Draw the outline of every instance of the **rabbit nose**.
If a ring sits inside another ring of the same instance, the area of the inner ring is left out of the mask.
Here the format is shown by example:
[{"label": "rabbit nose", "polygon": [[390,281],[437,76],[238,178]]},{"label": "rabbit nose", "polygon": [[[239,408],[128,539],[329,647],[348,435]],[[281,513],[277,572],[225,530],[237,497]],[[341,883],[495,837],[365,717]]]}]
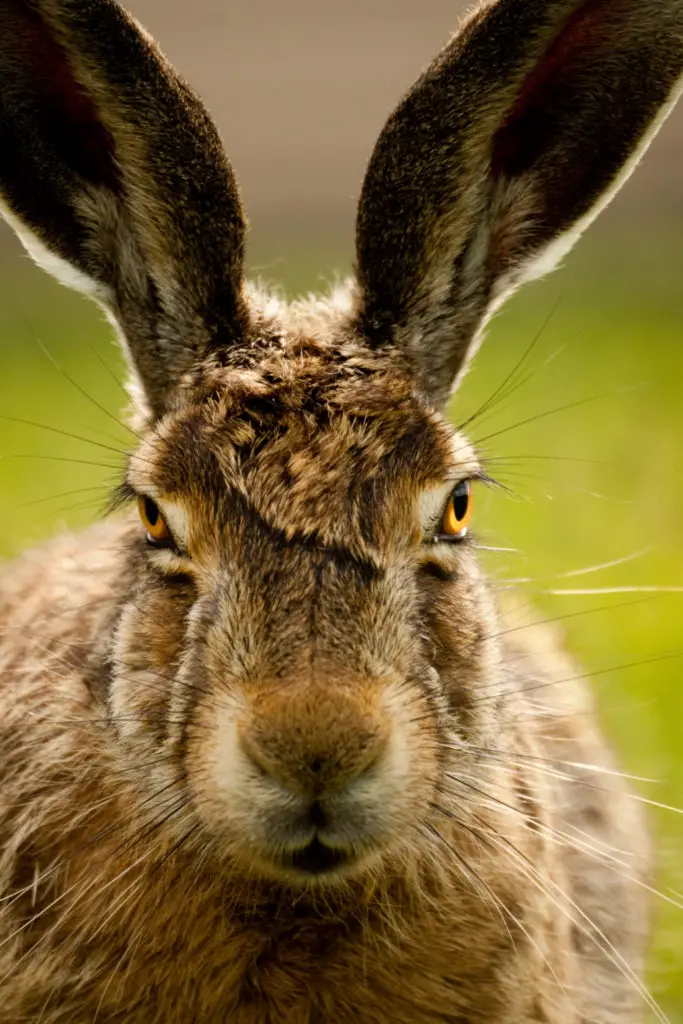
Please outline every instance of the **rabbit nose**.
[{"label": "rabbit nose", "polygon": [[388,743],[388,726],[378,716],[362,712],[351,701],[326,700],[310,717],[303,708],[297,712],[296,701],[281,701],[259,709],[259,714],[251,719],[249,727],[239,730],[243,752],[258,771],[285,790],[310,799],[314,808],[316,799],[346,789],[377,765]]},{"label": "rabbit nose", "polygon": [[297,755],[293,749],[285,758],[280,755],[273,756],[272,752],[254,743],[253,738],[242,736],[242,747],[251,763],[265,776],[286,790],[310,797],[312,801],[312,815],[318,805],[315,798],[345,789],[376,765],[386,745],[386,738],[377,737],[365,745],[363,751],[351,756],[340,756],[335,752],[307,754],[302,753]]}]

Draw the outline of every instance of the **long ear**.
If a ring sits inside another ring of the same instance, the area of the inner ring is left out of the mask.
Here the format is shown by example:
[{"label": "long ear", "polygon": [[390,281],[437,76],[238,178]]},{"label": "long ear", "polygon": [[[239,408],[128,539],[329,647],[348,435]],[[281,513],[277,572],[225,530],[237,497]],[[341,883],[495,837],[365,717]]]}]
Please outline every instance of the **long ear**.
[{"label": "long ear", "polygon": [[481,4],[392,115],[378,140],[363,186],[357,222],[357,270],[360,288],[359,327],[372,342],[400,344],[407,352],[429,398],[436,406],[443,404],[476,347],[487,318],[515,286],[552,268],[627,178],[679,96],[683,71],[683,0],[500,0]]},{"label": "long ear", "polygon": [[0,196],[4,213],[36,260],[65,282],[95,297],[115,319],[142,387],[149,415],[156,418],[168,408],[177,380],[209,346],[227,344],[243,331],[245,314],[241,294],[245,229],[236,184],[216,131],[201,103],[169,66],[144,31],[112,0],[0,0]]}]

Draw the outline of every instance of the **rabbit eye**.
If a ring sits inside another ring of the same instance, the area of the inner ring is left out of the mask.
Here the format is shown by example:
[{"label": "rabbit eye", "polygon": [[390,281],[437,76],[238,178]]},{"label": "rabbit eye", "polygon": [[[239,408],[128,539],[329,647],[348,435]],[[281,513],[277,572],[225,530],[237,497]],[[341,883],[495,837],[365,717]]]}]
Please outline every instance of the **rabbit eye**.
[{"label": "rabbit eye", "polygon": [[159,508],[153,500],[145,496],[139,496],[137,504],[139,514],[146,531],[148,541],[152,545],[158,547],[173,546],[173,537]]},{"label": "rabbit eye", "polygon": [[436,539],[462,540],[466,535],[472,512],[472,505],[471,482],[466,480],[459,483],[451,493],[436,534]]}]

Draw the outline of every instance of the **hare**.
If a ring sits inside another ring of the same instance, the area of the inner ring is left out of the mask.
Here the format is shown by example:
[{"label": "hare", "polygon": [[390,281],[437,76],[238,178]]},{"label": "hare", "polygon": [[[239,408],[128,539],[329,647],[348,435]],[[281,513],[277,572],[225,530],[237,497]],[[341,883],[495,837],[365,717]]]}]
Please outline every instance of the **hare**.
[{"label": "hare", "polygon": [[[524,646],[506,635],[471,540],[472,494],[486,473],[475,448],[443,413],[494,311],[517,285],[552,268],[625,180],[679,95],[683,70],[683,0],[497,0],[480,4],[391,115],[371,158],[359,203],[355,278],[328,297],[287,305],[244,281],[244,220],[235,179],[205,108],[116,0],[0,0],[0,190],[4,213],[38,263],[103,305],[119,333],[130,367],[135,443],[113,502],[121,513],[77,536],[62,536],[4,568],[0,577],[0,1022],[153,1024],[428,1024],[628,1024],[642,1019],[649,997],[641,976],[648,935],[648,832],[592,720],[590,699],[556,638],[538,626]],[[614,846],[629,870],[617,873],[600,851]]]}]

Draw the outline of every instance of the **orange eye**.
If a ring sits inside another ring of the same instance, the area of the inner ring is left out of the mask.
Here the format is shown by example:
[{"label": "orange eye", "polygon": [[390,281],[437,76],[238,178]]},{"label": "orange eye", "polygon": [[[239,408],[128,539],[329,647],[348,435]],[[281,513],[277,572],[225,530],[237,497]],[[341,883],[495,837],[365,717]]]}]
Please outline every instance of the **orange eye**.
[{"label": "orange eye", "polygon": [[454,489],[450,496],[438,530],[437,535],[445,538],[462,539],[466,536],[472,513],[472,504],[471,485],[469,481],[462,481]]},{"label": "orange eye", "polygon": [[153,500],[145,496],[139,496],[137,504],[139,514],[146,531],[149,544],[160,547],[171,546],[173,542],[172,535],[160,510]]}]

